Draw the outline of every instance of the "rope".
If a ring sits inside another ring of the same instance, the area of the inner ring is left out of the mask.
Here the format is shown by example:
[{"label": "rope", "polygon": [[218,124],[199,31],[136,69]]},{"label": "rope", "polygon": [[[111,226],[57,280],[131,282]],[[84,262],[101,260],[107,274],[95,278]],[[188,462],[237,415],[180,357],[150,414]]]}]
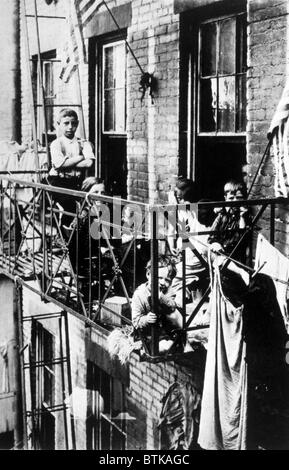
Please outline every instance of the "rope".
[{"label": "rope", "polygon": [[[143,69],[133,51],[130,45],[126,39],[127,38],[123,38],[127,47],[132,55],[132,56],[134,59],[142,74],[144,75],[145,73]],[[121,29],[114,16],[112,12],[108,6],[105,0],[102,1],[102,2],[105,6],[107,10],[115,24],[119,32],[121,32]]]}]

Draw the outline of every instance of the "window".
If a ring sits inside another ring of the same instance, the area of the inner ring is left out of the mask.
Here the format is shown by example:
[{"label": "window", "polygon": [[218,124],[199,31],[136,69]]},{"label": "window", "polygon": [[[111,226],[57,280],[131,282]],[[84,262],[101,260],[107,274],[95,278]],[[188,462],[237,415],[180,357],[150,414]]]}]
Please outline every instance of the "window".
[{"label": "window", "polygon": [[112,377],[98,367],[92,361],[87,361],[87,389],[92,391],[91,408],[91,414],[87,419],[87,449],[92,450],[124,450],[126,438],[125,427],[125,421],[122,419],[118,419],[119,414],[124,411],[124,387],[120,381]]},{"label": "window", "polygon": [[39,322],[35,322],[33,330],[33,361],[40,365],[35,370],[35,380],[36,384],[35,391],[36,392],[34,397],[36,408],[42,407],[43,403],[44,403],[46,407],[52,407],[54,404],[55,380],[55,367],[52,363],[54,358],[54,338],[52,334],[42,326]]},{"label": "window", "polygon": [[95,137],[96,154],[98,158],[97,167],[97,173],[104,181],[108,192],[126,199],[127,195],[127,146],[126,123],[126,84],[127,54],[125,40],[127,33],[125,29],[109,36],[91,38],[89,49],[90,58],[89,63],[89,90],[91,94],[89,98],[90,108],[90,135]]},{"label": "window", "polygon": [[53,106],[55,98],[55,88],[54,84],[55,70],[55,63],[50,61],[43,61],[43,83],[45,92],[46,104],[50,106],[46,108],[47,130],[50,134],[55,131],[54,125],[53,114]]},{"label": "window", "polygon": [[246,1],[236,0],[232,2],[221,2],[217,6],[215,3],[181,14],[181,42],[180,49],[181,55],[180,78],[180,174],[185,175],[195,181],[199,199],[204,198],[215,200],[223,199],[223,184],[230,179],[242,179],[242,166],[246,164],[246,60],[247,52]]},{"label": "window", "polygon": [[199,133],[241,133],[246,131],[246,29],[245,14],[240,14],[234,16],[213,20],[209,20],[201,23],[199,31],[199,104],[199,124],[198,129]]},{"label": "window", "polygon": [[[56,101],[56,80],[59,73],[59,61],[56,60],[56,50],[41,54],[42,77],[45,99],[46,97],[46,118],[48,138],[49,142],[54,139],[56,135],[55,126],[55,108],[53,107]],[[34,100],[38,105],[42,103],[42,96],[39,71],[38,56],[33,56],[33,78]],[[37,136],[43,146],[45,144],[44,133],[45,130],[44,125],[43,110],[42,106],[37,106]]]},{"label": "window", "polygon": [[55,404],[55,365],[53,364],[54,354],[54,336],[42,326],[38,321],[33,322],[32,339],[32,355],[31,360],[32,406],[36,417],[34,433],[34,444],[35,448],[46,449],[53,449],[55,444],[55,417],[51,410]]},{"label": "window", "polygon": [[52,407],[54,404],[55,375],[54,366],[55,365],[51,364],[53,360],[53,337],[48,331],[43,328],[42,331],[42,339],[41,337],[42,349],[41,353],[42,355],[44,364],[43,369],[43,396],[45,405]]},{"label": "window", "polygon": [[103,85],[103,132],[121,134],[125,133],[126,127],[126,68],[124,65],[126,62],[126,48],[124,40],[117,42],[104,45],[103,50],[103,77],[102,81]]}]

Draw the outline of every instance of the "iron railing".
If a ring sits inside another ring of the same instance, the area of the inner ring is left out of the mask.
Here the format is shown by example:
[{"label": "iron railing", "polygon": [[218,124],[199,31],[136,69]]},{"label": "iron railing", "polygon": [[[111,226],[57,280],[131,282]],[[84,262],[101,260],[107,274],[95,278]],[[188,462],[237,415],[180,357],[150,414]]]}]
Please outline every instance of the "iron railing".
[{"label": "iron railing", "polygon": [[[238,208],[244,205],[244,201],[224,202],[203,202],[190,207],[171,205],[152,205],[106,196],[64,189],[41,183],[25,183],[15,177],[2,176],[0,182],[0,271],[7,276],[19,279],[31,289],[39,294],[44,300],[54,302],[64,309],[84,319],[88,324],[97,323],[102,326],[110,327],[131,324],[131,299],[136,287],[146,280],[145,268],[147,261],[151,259],[151,290],[152,310],[158,314],[158,256],[168,252],[167,236],[169,225],[174,227],[173,236],[180,236],[176,219],[179,210],[190,209],[197,213],[201,209],[212,210],[218,207]],[[249,229],[240,236],[239,245],[250,230],[253,234],[260,219],[271,243],[275,242],[276,207],[287,208],[289,199],[248,199],[245,204],[254,213]],[[181,315],[183,319],[182,331],[191,331],[198,328],[205,328],[209,325],[194,325],[194,319],[204,303],[208,300],[210,289],[209,279],[204,287],[201,298],[194,303],[193,310],[188,312],[186,300],[186,252],[184,248],[179,254],[179,259],[182,264],[183,274]],[[65,213],[71,221],[64,226],[61,221],[64,211],[57,202],[58,196],[63,194],[74,199],[74,211]],[[147,355],[150,359],[159,357],[158,347],[159,339],[154,324],[151,328],[151,340]],[[252,255],[257,238],[253,236],[251,249],[246,268],[252,270]],[[197,239],[211,231],[207,231],[185,234]],[[207,257],[201,257],[204,268],[208,270]],[[234,259],[236,246],[226,261]]]}]

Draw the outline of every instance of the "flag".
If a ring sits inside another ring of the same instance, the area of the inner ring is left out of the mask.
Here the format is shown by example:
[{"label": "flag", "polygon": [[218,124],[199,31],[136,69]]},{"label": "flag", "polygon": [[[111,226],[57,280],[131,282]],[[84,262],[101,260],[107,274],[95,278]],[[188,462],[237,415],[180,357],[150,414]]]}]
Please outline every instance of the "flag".
[{"label": "flag", "polygon": [[288,197],[289,191],[289,157],[288,146],[289,124],[289,80],[284,89],[271,123],[268,133],[268,138],[272,140],[272,146],[274,159],[275,175],[275,181],[274,188],[276,197]]},{"label": "flag", "polygon": [[76,69],[79,63],[87,63],[87,52],[83,32],[84,27],[86,26],[100,6],[103,4],[103,0],[70,0],[67,2],[66,21],[66,33],[67,37],[63,47],[62,53],[60,78],[66,83],[68,82],[71,76]]}]

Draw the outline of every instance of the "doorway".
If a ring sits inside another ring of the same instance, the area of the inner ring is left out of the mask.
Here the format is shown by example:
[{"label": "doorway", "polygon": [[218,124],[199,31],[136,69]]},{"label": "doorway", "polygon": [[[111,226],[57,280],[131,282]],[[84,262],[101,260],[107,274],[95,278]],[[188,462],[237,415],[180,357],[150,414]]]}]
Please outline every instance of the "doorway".
[{"label": "doorway", "polygon": [[124,38],[124,34],[120,37],[110,38],[99,40],[94,40],[91,46],[94,50],[94,60],[92,64],[94,77],[89,80],[94,81],[94,90],[90,90],[94,95],[93,104],[94,126],[94,130],[96,146],[96,152],[98,156],[97,175],[104,180],[107,192],[115,196],[127,197],[127,145],[126,122],[126,91],[127,69],[127,57],[126,44]]}]

